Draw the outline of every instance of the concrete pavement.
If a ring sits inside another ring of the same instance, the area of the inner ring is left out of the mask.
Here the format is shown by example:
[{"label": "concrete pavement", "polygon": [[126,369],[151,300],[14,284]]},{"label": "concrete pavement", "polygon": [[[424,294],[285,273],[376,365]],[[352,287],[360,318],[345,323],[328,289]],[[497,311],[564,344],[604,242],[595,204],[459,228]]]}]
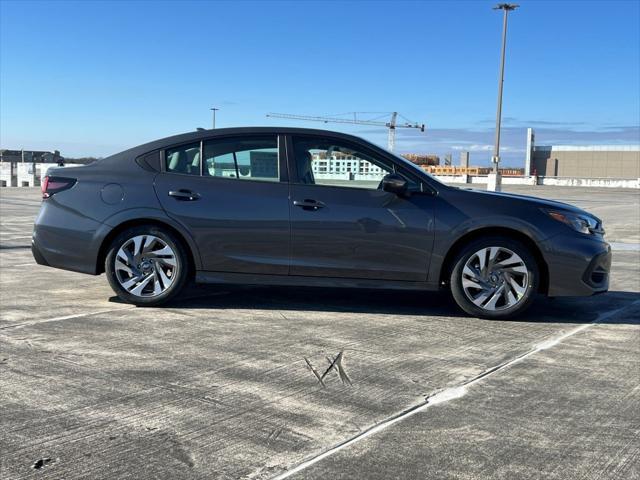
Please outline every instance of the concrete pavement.
[{"label": "concrete pavement", "polygon": [[640,364],[640,303],[636,305],[609,319],[609,323],[585,329],[567,338],[553,348],[543,350],[494,374],[467,388],[464,396],[437,404],[415,415],[326,458],[291,478],[310,479],[331,478],[404,479],[408,478],[475,479],[562,479],[587,478],[640,479],[640,428],[638,375]]},{"label": "concrete pavement", "polygon": [[[433,406],[334,453],[295,474],[294,478],[637,478],[640,417],[637,407],[639,345],[640,252],[615,251],[610,294],[584,299],[541,300],[519,321],[495,322],[463,317],[446,295],[314,289],[192,287],[183,298],[162,309],[139,309],[116,301],[103,276],[93,277],[36,266],[28,250],[30,227],[40,202],[34,189],[2,189],[0,197],[0,478],[176,478],[275,478],[425,402],[433,394],[471,382],[497,366],[510,364],[468,387],[464,396]],[[606,191],[606,207],[584,205],[602,194],[559,189],[542,193],[571,199],[601,216],[616,242],[640,242],[632,210],[638,192]],[[340,368],[330,369],[321,386],[311,368],[323,374],[341,351]],[[555,344],[555,340],[603,317],[606,322],[585,328]],[[508,364],[546,341],[550,347]]]}]

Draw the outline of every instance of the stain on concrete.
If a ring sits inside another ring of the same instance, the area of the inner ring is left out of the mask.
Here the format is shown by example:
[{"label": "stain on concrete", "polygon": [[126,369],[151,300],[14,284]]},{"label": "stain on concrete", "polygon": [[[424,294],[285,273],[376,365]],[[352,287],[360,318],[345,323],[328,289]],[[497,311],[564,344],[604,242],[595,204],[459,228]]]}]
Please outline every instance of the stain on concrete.
[{"label": "stain on concrete", "polygon": [[32,468],[36,470],[39,470],[49,465],[55,463],[53,462],[55,461],[48,457],[43,458],[39,459],[33,463]]}]

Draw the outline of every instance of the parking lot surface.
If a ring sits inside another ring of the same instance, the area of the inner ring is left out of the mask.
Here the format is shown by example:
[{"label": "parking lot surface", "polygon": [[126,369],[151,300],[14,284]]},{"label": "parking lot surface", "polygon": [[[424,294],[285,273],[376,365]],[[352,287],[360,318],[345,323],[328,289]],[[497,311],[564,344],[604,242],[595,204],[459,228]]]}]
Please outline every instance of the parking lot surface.
[{"label": "parking lot surface", "polygon": [[583,207],[602,218],[614,251],[610,293],[590,298],[539,299],[525,316],[515,321],[486,321],[462,315],[446,294],[339,290],[335,289],[195,286],[165,308],[136,308],[118,301],[103,276],[87,276],[36,265],[29,250],[31,228],[40,203],[38,189],[0,189],[0,478],[94,479],[131,479],[414,478],[512,479],[517,478],[640,478],[640,193],[636,190],[506,186],[504,190],[562,200]]}]

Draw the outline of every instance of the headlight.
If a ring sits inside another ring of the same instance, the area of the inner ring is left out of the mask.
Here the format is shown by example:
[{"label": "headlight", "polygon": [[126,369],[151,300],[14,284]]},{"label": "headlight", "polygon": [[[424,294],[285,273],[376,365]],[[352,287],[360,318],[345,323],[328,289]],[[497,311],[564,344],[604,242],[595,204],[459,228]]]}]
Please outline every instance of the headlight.
[{"label": "headlight", "polygon": [[544,210],[550,217],[565,224],[574,230],[581,233],[590,235],[593,234],[599,234],[603,235],[604,231],[598,220],[593,217],[586,215],[573,213],[564,211]]}]

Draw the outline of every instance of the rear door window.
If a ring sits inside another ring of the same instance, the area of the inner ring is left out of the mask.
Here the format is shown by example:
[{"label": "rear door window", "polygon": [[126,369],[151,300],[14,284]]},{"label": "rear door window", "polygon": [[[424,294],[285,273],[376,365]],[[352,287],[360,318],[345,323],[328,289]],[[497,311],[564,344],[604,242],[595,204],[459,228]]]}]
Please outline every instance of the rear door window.
[{"label": "rear door window", "polygon": [[204,142],[204,167],[203,172],[204,176],[231,178],[242,180],[267,181],[278,182],[280,178],[278,150],[278,141],[276,135],[249,136],[236,138],[225,138],[208,140]]}]

